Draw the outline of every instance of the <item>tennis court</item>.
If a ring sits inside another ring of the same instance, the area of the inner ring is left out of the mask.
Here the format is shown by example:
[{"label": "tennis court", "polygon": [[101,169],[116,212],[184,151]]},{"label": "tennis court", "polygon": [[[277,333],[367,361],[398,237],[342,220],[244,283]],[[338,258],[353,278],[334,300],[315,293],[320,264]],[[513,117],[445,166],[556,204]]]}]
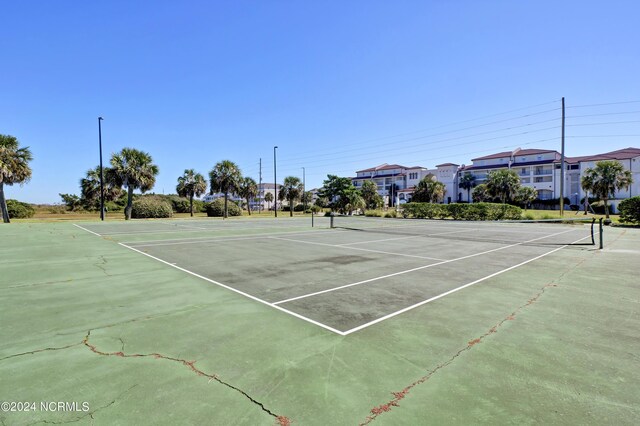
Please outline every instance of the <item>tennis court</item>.
[{"label": "tennis court", "polygon": [[0,228],[0,378],[2,401],[75,401],[89,403],[88,411],[0,411],[0,424],[72,423],[306,425],[347,424],[637,424],[640,377],[637,366],[640,323],[638,273],[640,231],[630,228],[606,227],[603,250],[599,250],[597,228],[591,245],[591,224],[467,222],[346,217],[316,218],[312,228],[310,217],[244,218],[224,220],[214,218],[63,223],[18,223]]},{"label": "tennis court", "polygon": [[338,334],[348,335],[494,277],[562,250],[597,250],[600,234],[593,222],[461,222],[429,220],[391,219],[340,216],[333,218],[314,218],[313,228],[309,217],[274,222],[270,219],[211,221],[159,221],[77,224],[75,225],[97,236],[114,240],[121,246],[249,298]]}]

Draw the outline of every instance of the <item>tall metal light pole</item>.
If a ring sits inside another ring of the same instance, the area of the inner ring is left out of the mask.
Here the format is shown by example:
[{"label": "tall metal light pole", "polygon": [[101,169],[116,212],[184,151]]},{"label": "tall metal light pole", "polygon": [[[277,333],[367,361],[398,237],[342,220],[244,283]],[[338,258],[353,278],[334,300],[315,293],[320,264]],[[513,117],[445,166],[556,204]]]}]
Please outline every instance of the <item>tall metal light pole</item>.
[{"label": "tall metal light pole", "polygon": [[101,122],[103,119],[102,117],[98,117],[99,131],[99,142],[100,164],[100,217],[103,222],[104,220],[104,186],[103,165],[102,152],[101,129]]},{"label": "tall metal light pole", "polygon": [[276,219],[277,217],[277,184],[276,165],[276,151],[278,147],[279,146],[274,146],[274,211]]},{"label": "tall metal light pole", "polygon": [[565,176],[565,99],[566,98],[562,97],[562,119],[561,142],[561,160],[560,183],[560,216],[562,217],[564,214],[564,188],[565,184],[564,180]]},{"label": "tall metal light pole", "polygon": [[305,171],[305,167],[302,167],[303,173],[303,190],[302,194],[303,206],[303,214],[306,214],[306,192],[305,194],[306,188],[306,182]]}]

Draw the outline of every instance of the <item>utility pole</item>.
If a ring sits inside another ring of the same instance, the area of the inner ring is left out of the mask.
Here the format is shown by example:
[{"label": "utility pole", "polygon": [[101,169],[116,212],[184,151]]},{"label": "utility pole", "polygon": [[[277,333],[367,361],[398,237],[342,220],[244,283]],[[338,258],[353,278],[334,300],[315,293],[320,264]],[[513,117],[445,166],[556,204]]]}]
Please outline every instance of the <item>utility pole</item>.
[{"label": "utility pole", "polygon": [[274,145],[274,212],[276,219],[277,217],[277,184],[276,165],[276,151],[278,147]]},{"label": "utility pole", "polygon": [[560,184],[560,216],[562,217],[564,214],[564,204],[565,168],[565,99],[566,98],[562,97],[562,115],[561,138],[561,161]]},{"label": "utility pole", "polygon": [[259,164],[259,197],[260,201],[259,208],[259,214],[262,210],[264,199],[264,191],[262,181],[262,161],[260,157]]},{"label": "utility pole", "polygon": [[104,186],[103,165],[102,152],[101,129],[101,122],[103,119],[102,117],[98,117],[99,131],[99,141],[100,173],[100,217],[103,222],[105,218],[104,215]]}]

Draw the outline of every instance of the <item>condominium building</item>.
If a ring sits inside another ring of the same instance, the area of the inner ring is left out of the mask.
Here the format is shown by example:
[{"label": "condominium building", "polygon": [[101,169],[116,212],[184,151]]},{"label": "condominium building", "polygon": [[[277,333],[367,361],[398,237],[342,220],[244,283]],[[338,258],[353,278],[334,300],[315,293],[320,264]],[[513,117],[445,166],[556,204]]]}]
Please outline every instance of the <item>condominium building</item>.
[{"label": "condominium building", "polygon": [[[534,188],[538,194],[540,200],[560,198],[561,160],[561,154],[555,150],[535,149],[517,149],[510,152],[502,152],[472,159],[472,165],[459,167],[458,174],[460,180],[465,173],[471,173],[475,178],[475,185],[485,182],[489,172],[500,169],[510,169],[517,172],[522,185]],[[589,168],[593,168],[598,161],[613,160],[620,162],[625,169],[631,171],[634,183],[627,189],[614,194],[612,201],[614,208],[623,199],[636,195],[640,195],[640,149],[631,147],[623,149],[595,155],[578,157],[565,157],[565,170],[564,197],[569,199],[570,204],[577,205],[586,194],[581,185],[581,180],[585,170]],[[458,200],[471,202],[465,190],[461,188],[458,193]]]},{"label": "condominium building", "polygon": [[455,193],[455,189],[457,185],[457,173],[458,165],[451,163],[440,164],[434,169],[430,169],[420,166],[409,167],[397,164],[389,164],[385,163],[378,166],[357,171],[355,177],[351,178],[352,182],[356,188],[361,188],[364,181],[371,180],[376,183],[378,190],[378,194],[382,196],[384,201],[384,206],[393,206],[410,201],[412,195],[418,183],[425,177],[429,175],[435,176],[437,180],[444,183],[447,188],[444,201],[447,203],[453,202],[453,198],[450,194]]},{"label": "condominium building", "polygon": [[[378,166],[357,171],[356,176],[351,179],[355,187],[361,188],[364,181],[371,180],[375,182],[386,207],[409,202],[418,182],[428,175],[434,176],[437,180],[445,184],[446,191],[443,203],[460,202],[472,202],[472,190],[468,191],[459,186],[460,181],[467,172],[475,177],[474,186],[485,182],[489,173],[494,170],[511,169],[517,173],[523,186],[531,187],[537,191],[539,200],[560,198],[561,155],[557,150],[541,149],[517,149],[513,151],[506,151],[472,159],[472,165],[459,165],[452,163],[438,164],[433,170],[420,166],[409,167],[396,164],[382,164]],[[590,156],[574,157],[565,157],[565,172],[564,197],[569,199],[570,204],[579,204],[581,199],[586,195],[581,186],[581,180],[586,169],[593,168],[598,161],[607,160],[616,160],[632,173],[633,183],[629,188],[615,194],[611,202],[616,209],[620,200],[633,196],[640,195],[640,148],[632,147]]]}]

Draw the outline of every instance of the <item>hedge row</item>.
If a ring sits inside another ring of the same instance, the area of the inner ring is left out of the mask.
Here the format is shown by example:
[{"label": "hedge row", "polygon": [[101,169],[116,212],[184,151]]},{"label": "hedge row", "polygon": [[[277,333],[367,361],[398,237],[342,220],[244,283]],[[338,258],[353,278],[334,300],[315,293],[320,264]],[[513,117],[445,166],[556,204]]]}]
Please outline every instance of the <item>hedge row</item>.
[{"label": "hedge row", "polygon": [[425,218],[430,219],[437,218],[441,219],[450,218],[457,220],[517,220],[522,218],[522,209],[516,206],[490,203],[473,203],[469,204],[465,203],[440,204],[426,203],[408,203],[403,205],[402,216],[405,218]]},{"label": "hedge row", "polygon": [[131,211],[132,218],[167,218],[173,216],[173,211],[170,203],[166,201],[149,197],[141,197],[133,201],[132,208],[132,213]]},{"label": "hedge row", "polygon": [[636,196],[624,200],[619,203],[618,208],[620,215],[620,221],[627,223],[635,223],[640,224],[640,196]]}]

